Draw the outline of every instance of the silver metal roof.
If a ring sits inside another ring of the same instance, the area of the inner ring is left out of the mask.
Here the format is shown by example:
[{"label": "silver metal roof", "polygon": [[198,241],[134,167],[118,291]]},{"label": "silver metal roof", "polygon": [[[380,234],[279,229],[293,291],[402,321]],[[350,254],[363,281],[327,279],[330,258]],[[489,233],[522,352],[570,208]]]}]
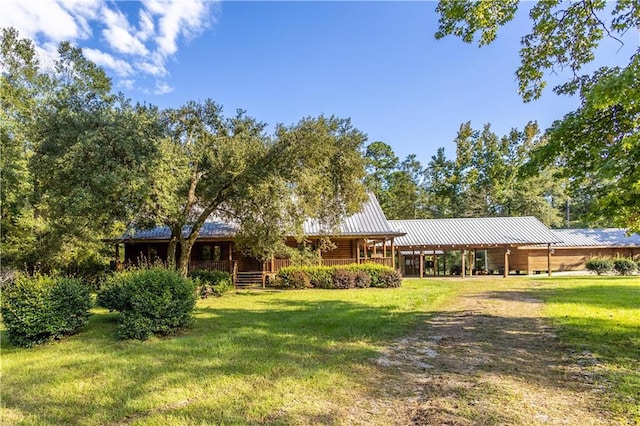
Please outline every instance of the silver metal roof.
[{"label": "silver metal roof", "polygon": [[432,246],[430,247],[446,246],[514,245],[512,246],[539,244],[558,243],[560,239],[535,217],[491,217],[489,218],[462,218],[442,219],[394,220],[389,221],[396,230],[406,232],[405,236],[398,237],[394,240],[397,246],[406,247]]},{"label": "silver metal roof", "polygon": [[[204,224],[200,232],[199,238],[231,238],[235,235],[237,228],[235,225],[225,223],[218,221],[207,221]],[[171,232],[168,226],[159,226],[154,228],[146,230],[137,230],[131,235],[125,235],[122,239],[141,240],[168,240],[171,236]],[[191,227],[186,225],[182,230],[183,237],[187,237]]]},{"label": "silver metal roof", "polygon": [[[340,231],[338,235],[353,236],[393,236],[402,235],[404,232],[399,232],[390,225],[385,216],[376,198],[373,194],[369,194],[369,199],[363,206],[361,211],[353,215],[346,218],[339,228]],[[329,230],[323,229],[317,220],[307,220],[304,224],[303,231],[305,235],[314,236],[332,234]]]},{"label": "silver metal roof", "polygon": [[[339,228],[339,234],[322,229],[317,220],[308,220],[304,223],[303,230],[304,234],[308,236],[330,235],[339,236],[394,236],[404,234],[395,230],[388,222],[377,200],[373,194],[369,194],[369,199],[363,206],[361,211],[345,219]],[[238,228],[236,224],[225,223],[219,220],[206,220],[198,238],[233,238]],[[123,240],[165,240],[170,238],[170,229],[164,225],[147,230],[137,230],[131,235],[124,235]],[[182,229],[183,236],[187,236],[190,229],[189,225]]]},{"label": "silver metal roof", "polygon": [[556,247],[640,247],[640,235],[636,233],[626,236],[626,229],[616,228],[600,228],[598,229],[552,229],[551,232],[557,236],[557,238],[563,242],[553,245]]}]

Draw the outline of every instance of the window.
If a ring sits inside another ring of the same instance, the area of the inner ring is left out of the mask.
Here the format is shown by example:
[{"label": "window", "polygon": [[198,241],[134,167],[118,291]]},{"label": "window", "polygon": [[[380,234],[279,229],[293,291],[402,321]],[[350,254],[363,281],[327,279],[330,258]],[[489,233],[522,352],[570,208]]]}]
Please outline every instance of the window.
[{"label": "window", "polygon": [[149,260],[150,263],[154,263],[158,258],[158,251],[157,246],[153,245],[150,245],[148,248]]},{"label": "window", "polygon": [[201,257],[202,260],[204,260],[208,261],[213,260],[212,257],[212,247],[210,246],[202,246]]},{"label": "window", "polygon": [[214,246],[210,246],[206,245],[207,246],[202,246],[201,257],[202,260],[211,261],[221,261],[221,247],[218,245]]}]

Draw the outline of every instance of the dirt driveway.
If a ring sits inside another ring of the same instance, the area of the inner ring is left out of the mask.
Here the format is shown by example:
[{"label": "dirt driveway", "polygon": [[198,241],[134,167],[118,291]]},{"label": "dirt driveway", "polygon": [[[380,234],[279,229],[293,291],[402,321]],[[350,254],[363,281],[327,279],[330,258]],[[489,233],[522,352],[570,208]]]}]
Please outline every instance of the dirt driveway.
[{"label": "dirt driveway", "polygon": [[477,291],[460,295],[454,303],[420,326],[413,335],[404,338],[391,347],[376,362],[394,378],[383,383],[381,399],[387,402],[386,412],[394,411],[393,420],[398,424],[435,425],[603,425],[612,423],[600,409],[599,397],[605,392],[600,380],[589,373],[589,366],[594,362],[589,353],[572,353],[563,347],[541,315],[542,301],[531,297],[522,284],[514,280],[509,289],[490,292]]}]

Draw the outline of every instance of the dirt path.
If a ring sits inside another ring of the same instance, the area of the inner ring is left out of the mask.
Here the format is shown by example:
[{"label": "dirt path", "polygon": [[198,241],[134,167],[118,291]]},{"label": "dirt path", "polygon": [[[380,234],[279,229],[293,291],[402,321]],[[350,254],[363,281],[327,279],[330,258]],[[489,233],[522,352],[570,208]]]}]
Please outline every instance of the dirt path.
[{"label": "dirt path", "polygon": [[401,340],[388,350],[377,362],[395,378],[384,383],[382,392],[387,395],[387,412],[394,411],[396,424],[437,425],[600,425],[611,424],[605,413],[598,411],[598,400],[604,389],[596,384],[596,378],[588,374],[587,368],[593,361],[588,354],[572,354],[563,348],[551,329],[541,316],[542,303],[523,290],[484,292],[461,295],[455,303],[429,320],[412,335]]}]

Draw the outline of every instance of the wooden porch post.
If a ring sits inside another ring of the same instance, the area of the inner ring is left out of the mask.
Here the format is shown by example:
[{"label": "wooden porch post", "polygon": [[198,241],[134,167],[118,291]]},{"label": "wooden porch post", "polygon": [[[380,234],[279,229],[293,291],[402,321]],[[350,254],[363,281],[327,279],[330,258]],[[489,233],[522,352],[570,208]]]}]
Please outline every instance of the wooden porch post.
[{"label": "wooden porch post", "polygon": [[383,240],[383,257],[386,258],[387,256],[386,243],[387,239],[385,237]]},{"label": "wooden porch post", "polygon": [[233,273],[233,242],[229,242],[228,248],[229,250],[228,256],[229,266],[229,271],[232,275]]},{"label": "wooden porch post", "polygon": [[436,250],[433,250],[434,268],[434,275],[438,276],[439,275],[438,260],[438,255],[436,254]]},{"label": "wooden porch post", "polygon": [[507,246],[504,249],[504,268],[503,277],[506,278],[508,277],[509,271],[509,257],[510,251]]},{"label": "wooden porch post", "polygon": [[552,253],[551,248],[551,244],[549,243],[548,245],[547,258],[548,276],[550,277],[552,276],[551,261],[551,255]]},{"label": "wooden porch post", "polygon": [[[396,268],[395,257],[395,253],[394,238],[391,238],[391,250],[392,262],[392,266],[395,270]],[[399,268],[399,265],[398,266]]]},{"label": "wooden porch post", "polygon": [[445,250],[443,250],[443,275],[447,276],[446,265],[446,257],[447,251]]},{"label": "wooden porch post", "polygon": [[275,257],[273,254],[271,257],[271,263],[270,272],[275,273]]},{"label": "wooden porch post", "polygon": [[356,263],[360,264],[360,239],[356,239]]},{"label": "wooden porch post", "polygon": [[463,249],[461,249],[461,278],[465,279],[466,268],[465,259],[466,255],[466,251]]},{"label": "wooden porch post", "polygon": [[424,276],[423,263],[424,265],[424,255],[422,250],[421,248],[419,259],[420,265],[419,263],[419,268],[420,278],[422,279]]}]

